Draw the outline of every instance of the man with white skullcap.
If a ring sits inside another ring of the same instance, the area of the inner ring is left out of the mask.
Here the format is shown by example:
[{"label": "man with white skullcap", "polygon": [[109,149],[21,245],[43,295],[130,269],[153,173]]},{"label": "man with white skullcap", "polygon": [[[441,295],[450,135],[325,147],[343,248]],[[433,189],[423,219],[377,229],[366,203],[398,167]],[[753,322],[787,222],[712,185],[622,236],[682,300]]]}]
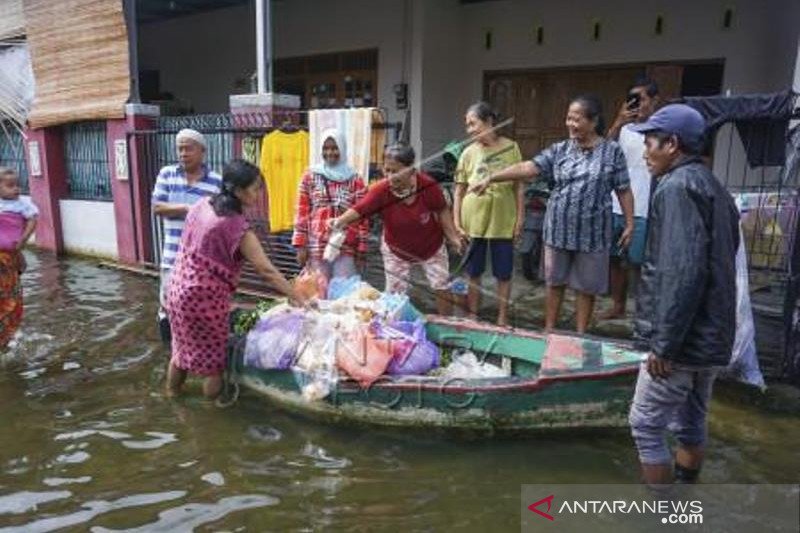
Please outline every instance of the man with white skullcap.
[{"label": "man with white skullcap", "polygon": [[160,267],[161,271],[159,325],[164,341],[169,339],[169,326],[164,307],[167,287],[180,242],[186,214],[191,206],[202,198],[220,193],[222,179],[220,175],[210,170],[204,162],[207,145],[204,136],[198,131],[191,129],[182,129],[176,136],[176,144],[179,163],[162,168],[158,175],[152,196],[153,212],[162,219],[164,231],[161,263]]}]

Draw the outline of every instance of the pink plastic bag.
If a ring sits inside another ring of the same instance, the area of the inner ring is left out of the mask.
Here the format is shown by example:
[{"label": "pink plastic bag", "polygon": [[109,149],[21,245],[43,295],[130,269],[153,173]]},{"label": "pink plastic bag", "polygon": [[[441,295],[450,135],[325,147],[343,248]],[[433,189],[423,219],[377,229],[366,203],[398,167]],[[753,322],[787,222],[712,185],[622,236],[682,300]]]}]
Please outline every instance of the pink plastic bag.
[{"label": "pink plastic bag", "polygon": [[380,339],[369,325],[361,325],[356,329],[344,335],[337,344],[336,356],[337,366],[358,382],[365,388],[369,386],[383,374],[393,357],[391,340]]}]

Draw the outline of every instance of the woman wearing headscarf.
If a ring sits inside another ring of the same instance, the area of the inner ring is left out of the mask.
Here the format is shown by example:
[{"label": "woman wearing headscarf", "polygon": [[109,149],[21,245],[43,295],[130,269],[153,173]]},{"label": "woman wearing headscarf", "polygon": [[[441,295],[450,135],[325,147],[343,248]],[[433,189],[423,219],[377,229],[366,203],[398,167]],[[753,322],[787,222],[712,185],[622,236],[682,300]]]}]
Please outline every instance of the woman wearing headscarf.
[{"label": "woman wearing headscarf", "polygon": [[311,166],[301,180],[298,197],[298,203],[292,244],[296,247],[298,262],[303,266],[308,266],[327,277],[347,277],[356,273],[356,262],[363,262],[367,250],[369,225],[367,218],[348,228],[338,255],[333,262],[323,260],[323,254],[331,234],[330,221],[340,216],[364,197],[366,190],[364,181],[347,162],[347,151],[344,137],[337,129],[327,129],[320,137],[322,143],[318,148],[322,155],[322,163]]}]

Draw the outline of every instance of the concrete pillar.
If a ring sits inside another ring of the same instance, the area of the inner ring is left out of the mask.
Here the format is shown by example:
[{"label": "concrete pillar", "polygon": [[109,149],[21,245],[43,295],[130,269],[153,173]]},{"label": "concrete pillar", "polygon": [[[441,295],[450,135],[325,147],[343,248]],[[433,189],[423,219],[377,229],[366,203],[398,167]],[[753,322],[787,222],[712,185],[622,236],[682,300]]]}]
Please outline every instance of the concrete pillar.
[{"label": "concrete pillar", "polygon": [[[150,199],[152,193],[151,186],[159,169],[154,167],[153,151],[156,150],[157,142],[153,133],[143,132],[156,130],[156,119],[160,113],[157,106],[138,104],[127,104],[126,109],[126,127],[128,171],[127,193],[122,186],[115,189],[115,213],[117,217],[118,245],[121,260],[128,261],[132,256],[127,246],[128,239],[133,239],[135,252],[134,261],[141,264],[154,262],[151,210]],[[133,231],[120,230],[120,220],[126,218],[126,212],[132,213]],[[121,202],[117,203],[117,189]]]},{"label": "concrete pillar", "polygon": [[27,140],[25,144],[28,169],[31,199],[36,204],[40,211],[35,238],[37,247],[60,254],[64,251],[63,233],[61,219],[60,200],[68,196],[67,178],[63,142],[63,133],[61,127],[47,127],[49,128],[31,129],[26,131]]}]

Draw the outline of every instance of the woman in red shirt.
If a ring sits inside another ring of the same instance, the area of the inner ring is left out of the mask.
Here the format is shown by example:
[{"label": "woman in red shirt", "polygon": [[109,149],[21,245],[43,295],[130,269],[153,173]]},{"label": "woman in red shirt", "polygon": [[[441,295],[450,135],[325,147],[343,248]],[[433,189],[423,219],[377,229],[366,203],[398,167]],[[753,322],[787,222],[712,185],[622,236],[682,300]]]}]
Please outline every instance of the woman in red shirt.
[{"label": "woman in red shirt", "polygon": [[366,219],[360,224],[349,229],[338,257],[331,264],[323,259],[323,253],[330,237],[329,222],[343,213],[364,197],[366,190],[363,180],[348,163],[344,136],[334,129],[324,130],[321,138],[323,143],[320,148],[324,163],[311,167],[301,179],[296,217],[292,243],[296,248],[298,261],[302,267],[307,265],[329,278],[334,277],[348,277],[356,273],[356,262],[363,260],[367,251],[369,226]]},{"label": "woman in red shirt", "polygon": [[452,305],[449,293],[449,264],[445,240],[460,253],[464,244],[454,226],[451,210],[438,183],[432,178],[414,168],[415,155],[412,147],[402,144],[395,144],[386,149],[383,170],[385,178],[370,188],[364,198],[331,223],[335,229],[344,228],[357,221],[366,219],[375,214],[381,215],[383,223],[383,236],[381,248],[386,276],[386,292],[403,293],[407,290],[410,270],[415,264],[422,268],[431,287],[436,293],[437,313],[450,314]]}]

